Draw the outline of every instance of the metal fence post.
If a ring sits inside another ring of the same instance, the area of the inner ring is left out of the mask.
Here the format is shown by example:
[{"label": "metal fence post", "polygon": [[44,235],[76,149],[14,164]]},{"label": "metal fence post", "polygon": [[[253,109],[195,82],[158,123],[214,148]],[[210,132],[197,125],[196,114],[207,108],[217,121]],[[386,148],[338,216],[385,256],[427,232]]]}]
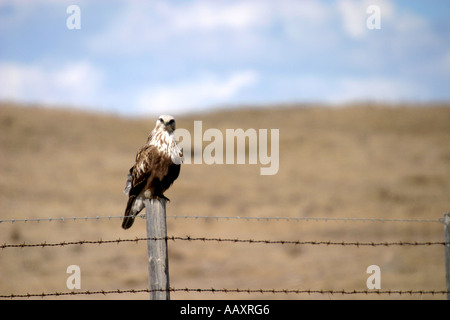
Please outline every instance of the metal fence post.
[{"label": "metal fence post", "polygon": [[450,300],[450,212],[448,212],[444,214],[444,240],[446,244],[445,245],[445,257],[446,277],[446,282],[447,300]]},{"label": "metal fence post", "polygon": [[[169,271],[168,258],[167,241],[166,218],[166,202],[162,199],[145,199],[146,215],[147,237],[150,239],[147,241],[148,247],[148,260],[149,278],[150,300],[170,300],[169,283]],[[152,239],[160,239],[158,240],[150,240]]]}]

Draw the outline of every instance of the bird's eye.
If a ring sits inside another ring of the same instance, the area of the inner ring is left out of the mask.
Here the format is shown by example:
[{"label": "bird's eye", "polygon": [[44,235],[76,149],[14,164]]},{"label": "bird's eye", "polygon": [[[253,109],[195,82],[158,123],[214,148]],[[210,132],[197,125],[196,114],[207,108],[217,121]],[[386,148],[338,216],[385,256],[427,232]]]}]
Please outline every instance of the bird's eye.
[{"label": "bird's eye", "polygon": [[164,123],[164,120],[161,118],[158,119],[158,120],[163,123]]},{"label": "bird's eye", "polygon": [[173,124],[175,122],[174,119],[171,119],[169,122],[169,124]]}]

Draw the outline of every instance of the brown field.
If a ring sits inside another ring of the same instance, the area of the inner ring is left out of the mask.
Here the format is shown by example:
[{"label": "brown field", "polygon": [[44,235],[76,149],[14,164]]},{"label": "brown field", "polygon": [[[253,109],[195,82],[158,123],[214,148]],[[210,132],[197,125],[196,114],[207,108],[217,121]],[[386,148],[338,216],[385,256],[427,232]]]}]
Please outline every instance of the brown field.
[{"label": "brown field", "polygon": [[[292,217],[438,219],[450,208],[450,106],[415,107],[354,105],[343,108],[309,107],[250,108],[178,117],[177,127],[193,130],[193,120],[203,120],[203,129],[218,128],[224,132],[226,128],[278,128],[280,132],[280,165],[278,175],[260,176],[260,165],[183,165],[180,177],[166,194],[172,200],[167,206],[167,216]],[[145,141],[156,119],[127,119],[114,116],[32,107],[21,107],[4,104],[0,107],[0,219],[22,218],[120,216],[125,208],[126,197],[122,192],[127,171],[132,164],[137,150]],[[367,266],[375,264],[381,268],[381,290],[445,290],[444,249],[442,245],[426,246],[389,246],[371,247],[169,241],[171,288],[257,289],[366,290]],[[66,292],[67,267],[74,264],[81,267],[81,290],[145,289],[148,285],[146,242],[133,243],[0,249],[0,295],[38,293]],[[279,240],[369,242],[414,241],[443,241],[443,225],[437,222],[425,223],[412,222],[268,221],[185,219],[168,217],[168,236],[181,236]],[[9,244],[95,240],[133,239],[146,236],[145,221],[140,218],[127,232],[121,229],[121,219],[55,221],[0,223],[0,244]],[[373,295],[236,293],[232,294],[174,292],[171,299],[444,299],[445,295]],[[148,299],[148,293],[129,294],[64,297],[82,299]]]}]

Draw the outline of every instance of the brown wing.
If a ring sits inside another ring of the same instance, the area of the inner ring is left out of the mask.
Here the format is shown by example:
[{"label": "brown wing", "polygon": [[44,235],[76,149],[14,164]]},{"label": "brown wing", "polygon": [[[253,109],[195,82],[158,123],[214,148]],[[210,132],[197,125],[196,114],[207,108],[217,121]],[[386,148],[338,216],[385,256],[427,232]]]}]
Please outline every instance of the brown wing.
[{"label": "brown wing", "polygon": [[131,188],[129,192],[129,196],[134,195],[138,195],[146,185],[147,178],[151,175],[151,167],[152,159],[151,146],[145,144],[138,152],[136,156],[136,162],[134,166],[130,169],[131,181]]}]

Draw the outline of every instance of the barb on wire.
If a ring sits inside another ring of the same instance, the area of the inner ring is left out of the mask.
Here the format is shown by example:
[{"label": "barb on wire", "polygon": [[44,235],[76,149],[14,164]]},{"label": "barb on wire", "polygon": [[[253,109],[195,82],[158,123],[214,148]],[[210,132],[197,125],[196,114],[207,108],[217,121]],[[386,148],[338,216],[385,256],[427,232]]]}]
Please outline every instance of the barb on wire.
[{"label": "barb on wire", "polygon": [[374,247],[379,246],[421,246],[444,245],[449,244],[445,242],[405,242],[401,241],[393,242],[364,242],[326,241],[314,241],[286,240],[258,240],[250,239],[228,238],[218,238],[198,237],[184,236],[186,237],[174,236],[170,236],[168,237],[153,238],[145,237],[132,239],[98,240],[84,240],[68,242],[50,243],[45,242],[41,243],[28,244],[24,242],[19,244],[9,244],[5,243],[0,245],[0,249],[15,248],[38,247],[59,247],[74,245],[96,244],[100,245],[113,243],[117,244],[125,242],[135,242],[151,240],[156,241],[165,240],[169,240],[212,242],[226,242],[237,243],[260,244],[303,245],[315,245],[338,246],[354,246],[358,247],[363,246],[370,246]]},{"label": "barb on wire", "polygon": [[[358,294],[373,295],[427,295],[440,295],[447,294],[449,291],[441,290],[442,291],[436,290],[313,290],[309,289],[305,290],[299,289],[242,289],[238,288],[234,289],[228,289],[224,288],[220,289],[210,288],[169,288],[168,291],[173,292],[216,293],[223,293],[227,294],[234,293],[240,293],[279,294],[321,294],[354,295]],[[43,297],[50,297],[84,295],[94,295],[123,294],[130,293],[134,294],[139,293],[145,293],[167,291],[164,289],[156,289],[152,290],[148,289],[132,289],[124,290],[116,289],[118,290],[77,291],[63,292],[41,293],[12,294],[4,295],[0,295],[0,298],[6,299]]]}]

